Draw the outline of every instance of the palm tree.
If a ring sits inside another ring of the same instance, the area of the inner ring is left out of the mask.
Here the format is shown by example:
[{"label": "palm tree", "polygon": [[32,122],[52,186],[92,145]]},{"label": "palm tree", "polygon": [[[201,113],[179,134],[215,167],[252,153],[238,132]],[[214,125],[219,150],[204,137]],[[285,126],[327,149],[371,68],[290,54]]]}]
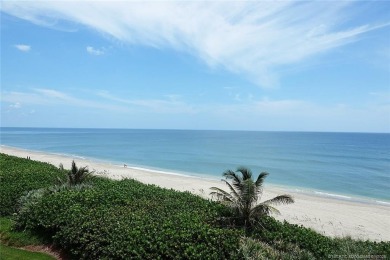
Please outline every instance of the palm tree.
[{"label": "palm tree", "polygon": [[[229,188],[230,192],[228,192],[216,187],[212,187],[210,195],[214,196],[219,201],[230,207],[234,210],[235,217],[248,229],[257,221],[262,217],[270,214],[271,213],[279,213],[279,211],[271,205],[286,204],[293,203],[294,201],[290,195],[280,195],[271,199],[258,203],[262,196],[264,179],[268,176],[267,172],[260,173],[255,182],[252,177],[252,173],[250,169],[243,167],[239,167],[236,171],[228,170],[223,173],[226,180],[222,180]],[[233,180],[230,184],[227,180]]]},{"label": "palm tree", "polygon": [[70,186],[75,186],[75,185],[84,183],[88,180],[92,178],[92,173],[94,172],[89,172],[87,166],[78,168],[76,165],[75,161],[73,159],[71,169],[68,173],[67,184]]}]

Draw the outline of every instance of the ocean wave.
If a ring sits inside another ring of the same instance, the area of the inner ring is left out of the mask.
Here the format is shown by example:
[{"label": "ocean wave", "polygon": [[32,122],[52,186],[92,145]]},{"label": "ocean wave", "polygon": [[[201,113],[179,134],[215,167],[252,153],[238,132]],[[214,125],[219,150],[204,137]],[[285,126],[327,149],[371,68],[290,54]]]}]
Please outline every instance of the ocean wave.
[{"label": "ocean wave", "polygon": [[[187,173],[180,173],[171,171],[167,171],[160,169],[155,169],[137,166],[132,166],[130,165],[126,167],[129,169],[144,171],[161,174],[177,176],[188,178],[193,178],[207,180],[213,180],[211,181],[219,180],[219,178],[214,178],[214,176],[208,175],[203,175]],[[123,165],[115,165],[118,167],[123,167]]]},{"label": "ocean wave", "polygon": [[71,154],[61,153],[47,152],[47,153],[59,156],[61,156],[75,158],[85,160],[88,158],[82,156]]},{"label": "ocean wave", "polygon": [[378,201],[377,199],[375,202],[378,204],[389,206],[390,206],[390,202]]},{"label": "ocean wave", "polygon": [[353,197],[337,194],[323,192],[315,191],[313,192],[317,195],[328,197],[331,197],[344,199],[351,200],[352,198]]},{"label": "ocean wave", "polygon": [[350,196],[343,195],[330,193],[317,191],[313,191],[314,194],[318,196],[332,198],[336,199],[352,201],[361,203],[374,204],[388,206],[390,206],[390,202],[382,201],[378,200],[374,200],[370,198],[364,198],[360,197]]},{"label": "ocean wave", "polygon": [[184,177],[195,177],[197,176],[192,176],[184,174],[177,173],[168,171],[159,170],[147,168],[132,166],[128,167],[128,168],[136,170],[146,171],[156,173],[171,175],[174,175]]}]

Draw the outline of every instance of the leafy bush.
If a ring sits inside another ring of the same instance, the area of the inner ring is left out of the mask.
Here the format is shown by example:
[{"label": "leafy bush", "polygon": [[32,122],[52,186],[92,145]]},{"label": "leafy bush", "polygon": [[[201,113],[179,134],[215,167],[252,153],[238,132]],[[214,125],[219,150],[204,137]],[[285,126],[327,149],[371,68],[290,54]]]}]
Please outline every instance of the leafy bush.
[{"label": "leafy bush", "polygon": [[[300,249],[297,245],[293,244],[285,244],[287,251],[281,251],[270,245],[264,242],[254,239],[246,237],[243,237],[240,242],[240,250],[242,254],[244,259],[250,260],[261,259],[281,259],[285,260],[300,259],[315,259],[313,255],[309,252],[305,250]],[[284,243],[279,241],[273,243],[275,244]]]},{"label": "leafy bush", "polygon": [[334,239],[320,234],[308,228],[294,224],[291,224],[285,221],[282,223],[270,217],[265,217],[262,221],[260,226],[259,226],[252,232],[251,237],[256,238],[271,245],[273,248],[283,252],[291,252],[291,245],[296,245],[301,249],[310,252],[316,258],[320,259],[327,258],[331,255],[381,255],[390,256],[390,242],[384,242],[360,241],[347,238],[336,238]]},{"label": "leafy bush", "polygon": [[27,211],[20,213],[17,217],[19,227],[46,233],[51,235],[55,243],[66,249],[74,256],[81,259],[160,259],[164,258],[179,259],[183,258],[194,259],[222,259],[237,258],[240,231],[215,227],[213,220],[224,211],[224,207],[188,193],[181,193],[156,187],[151,185],[145,185],[133,180],[113,181],[105,179],[96,178],[92,188],[86,189],[65,189],[60,192],[49,193],[39,199],[36,204]]},{"label": "leafy bush", "polygon": [[365,256],[369,255],[380,256],[385,256],[385,259],[390,259],[390,242],[376,242],[357,240],[351,239],[349,236],[344,238],[335,238],[334,241],[336,245],[333,254],[338,255],[356,255]]},{"label": "leafy bush", "polygon": [[65,172],[47,163],[43,163],[7,155],[0,153],[0,216],[6,216],[15,213],[17,209],[17,200],[24,194],[29,191],[53,185],[58,178],[63,178]]}]

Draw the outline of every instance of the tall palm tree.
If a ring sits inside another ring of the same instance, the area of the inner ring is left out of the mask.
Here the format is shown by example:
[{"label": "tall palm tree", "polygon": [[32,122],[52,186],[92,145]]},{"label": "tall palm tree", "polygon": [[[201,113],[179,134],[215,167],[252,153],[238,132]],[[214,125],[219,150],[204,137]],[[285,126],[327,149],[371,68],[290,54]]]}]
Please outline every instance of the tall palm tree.
[{"label": "tall palm tree", "polygon": [[[260,173],[255,182],[252,177],[252,173],[250,169],[243,167],[239,167],[236,171],[228,170],[222,174],[227,179],[223,180],[228,187],[230,192],[225,191],[217,187],[213,187],[210,189],[214,191],[209,194],[217,198],[217,200],[232,208],[234,211],[236,218],[243,223],[248,230],[254,223],[262,217],[270,214],[271,213],[280,213],[273,205],[294,203],[294,199],[289,195],[280,195],[271,199],[258,203],[262,196],[264,179],[268,176],[267,172]],[[230,184],[227,180],[233,180]]]}]

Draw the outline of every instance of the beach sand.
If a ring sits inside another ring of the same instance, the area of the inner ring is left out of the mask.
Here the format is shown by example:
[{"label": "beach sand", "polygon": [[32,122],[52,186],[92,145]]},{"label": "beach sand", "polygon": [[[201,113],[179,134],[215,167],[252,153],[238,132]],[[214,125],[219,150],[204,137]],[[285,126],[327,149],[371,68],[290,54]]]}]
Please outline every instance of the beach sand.
[{"label": "beach sand", "polygon": [[[280,220],[285,220],[289,222],[311,228],[322,234],[334,237],[339,237],[350,236],[356,239],[379,241],[390,241],[390,205],[382,205],[355,201],[351,201],[311,195],[280,187],[265,184],[263,196],[263,200],[282,194],[289,194],[293,196],[295,200],[294,204],[276,206],[282,214],[273,216]],[[0,152],[7,154],[25,158],[28,156],[33,160],[50,163],[57,167],[62,163],[65,168],[70,168],[72,160],[75,160],[78,166],[88,166],[89,170],[93,170],[99,175],[103,175],[113,179],[132,178],[147,184],[154,184],[164,188],[173,189],[180,191],[188,191],[209,199],[210,187],[215,186],[226,189],[222,182],[218,180],[208,179],[174,174],[137,168],[128,167],[84,159],[77,157],[59,155],[27,150],[19,149],[5,146],[1,146]]]}]

